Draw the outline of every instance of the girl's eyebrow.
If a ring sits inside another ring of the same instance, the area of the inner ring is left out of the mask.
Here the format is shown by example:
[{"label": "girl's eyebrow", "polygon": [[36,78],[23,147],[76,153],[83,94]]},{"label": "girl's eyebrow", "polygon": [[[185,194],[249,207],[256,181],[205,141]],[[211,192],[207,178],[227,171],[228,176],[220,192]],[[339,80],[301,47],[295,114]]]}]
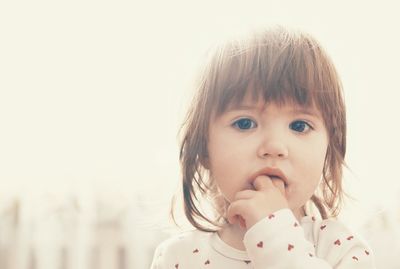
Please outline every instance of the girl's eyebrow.
[{"label": "girl's eyebrow", "polygon": [[[314,108],[300,107],[294,106],[292,110],[291,108],[290,111],[293,113],[303,114],[316,115],[320,115],[320,114],[318,110]],[[255,105],[239,104],[240,105],[229,106],[226,111],[241,110],[250,110],[257,109],[261,108],[259,106]],[[261,107],[263,109],[266,107],[264,106]]]},{"label": "girl's eyebrow", "polygon": [[239,105],[229,106],[227,110],[229,113],[229,111],[238,110],[252,110],[256,108],[256,106],[254,105],[249,105],[241,104]]},{"label": "girl's eyebrow", "polygon": [[[315,117],[321,118],[323,116],[322,115],[319,110],[313,107],[307,107],[299,106],[293,105],[288,112],[292,114],[303,114]],[[226,112],[241,111],[258,110],[263,111],[266,107],[264,103],[264,105],[260,107],[259,105],[253,104],[245,104],[241,103],[243,104],[231,105],[227,107]]]},{"label": "girl's eyebrow", "polygon": [[228,112],[240,110],[264,110],[266,107],[265,102],[264,104],[254,103],[256,104],[250,103],[240,103],[238,104],[232,104],[227,107],[226,112]]},{"label": "girl's eyebrow", "polygon": [[296,107],[290,111],[294,114],[304,114],[316,117],[321,117],[321,113],[317,109],[313,108],[300,107]]}]

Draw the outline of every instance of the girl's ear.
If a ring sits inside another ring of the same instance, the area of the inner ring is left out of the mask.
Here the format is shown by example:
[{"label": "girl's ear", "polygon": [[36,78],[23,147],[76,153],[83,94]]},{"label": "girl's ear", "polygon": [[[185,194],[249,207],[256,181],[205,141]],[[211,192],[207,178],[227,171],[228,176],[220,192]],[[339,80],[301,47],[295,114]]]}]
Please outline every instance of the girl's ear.
[{"label": "girl's ear", "polygon": [[208,156],[205,156],[200,162],[203,167],[208,170],[209,170],[210,165],[209,164],[209,160]]}]

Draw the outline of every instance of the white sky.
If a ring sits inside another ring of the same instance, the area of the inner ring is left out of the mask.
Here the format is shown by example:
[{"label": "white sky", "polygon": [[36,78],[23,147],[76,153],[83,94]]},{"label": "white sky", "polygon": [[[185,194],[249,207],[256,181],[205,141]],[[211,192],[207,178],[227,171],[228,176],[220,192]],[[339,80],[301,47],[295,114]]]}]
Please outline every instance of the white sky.
[{"label": "white sky", "polygon": [[278,23],[296,27],[311,33],[321,42],[333,59],[343,80],[348,110],[348,163],[354,174],[345,176],[349,193],[360,201],[349,204],[347,216],[356,220],[355,212],[368,215],[378,211],[378,205],[385,210],[398,202],[400,176],[398,171],[399,130],[397,116],[400,112],[398,103],[400,46],[398,6],[395,1],[323,1],[207,1],[161,1],[157,2],[105,1],[65,1],[61,4],[56,1],[1,1],[0,9],[0,192],[67,191],[90,189],[123,191],[151,199],[169,196],[176,185],[179,177],[177,133],[192,92],[190,86],[206,49],[216,40],[224,35],[237,32],[252,26]]}]

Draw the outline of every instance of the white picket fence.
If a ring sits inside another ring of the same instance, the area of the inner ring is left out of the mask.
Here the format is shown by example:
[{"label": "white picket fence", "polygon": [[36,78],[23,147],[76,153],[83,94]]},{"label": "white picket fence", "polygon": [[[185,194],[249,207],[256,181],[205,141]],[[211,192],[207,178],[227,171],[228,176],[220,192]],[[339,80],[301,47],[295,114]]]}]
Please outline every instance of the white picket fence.
[{"label": "white picket fence", "polygon": [[0,269],[7,269],[132,269],[149,269],[155,246],[168,235],[142,216],[151,214],[154,205],[146,205],[134,199],[129,200],[117,195],[111,197],[81,196],[53,194],[54,195],[18,196],[0,196]]},{"label": "white picket fence", "polygon": [[[156,202],[144,201],[134,196],[85,194],[87,195],[69,194],[12,195],[0,193],[0,269],[148,269],[156,246],[161,241],[168,237],[175,230],[162,228],[159,224],[166,223],[168,218],[165,201],[160,210],[160,201]],[[377,268],[395,269],[400,268],[400,259],[397,255],[400,251],[400,206],[389,211],[382,211],[365,224],[359,232],[365,236],[376,255]]]}]

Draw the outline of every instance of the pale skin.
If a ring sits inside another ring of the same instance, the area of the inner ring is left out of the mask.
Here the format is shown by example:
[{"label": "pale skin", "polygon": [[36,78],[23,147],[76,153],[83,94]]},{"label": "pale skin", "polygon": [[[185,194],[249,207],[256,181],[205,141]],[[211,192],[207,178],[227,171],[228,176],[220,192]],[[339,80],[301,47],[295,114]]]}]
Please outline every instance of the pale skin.
[{"label": "pale skin", "polygon": [[246,97],[242,105],[228,109],[225,113],[217,117],[213,116],[210,122],[208,148],[209,157],[205,163],[225,199],[229,204],[226,217],[230,223],[219,231],[220,238],[230,245],[239,249],[244,249],[242,241],[245,232],[262,219],[280,209],[290,208],[298,220],[303,216],[303,206],[310,198],[319,184],[321,176],[328,144],[328,136],[320,112],[313,107],[306,108],[287,104],[280,106],[272,103],[268,105],[262,100],[255,102]]},{"label": "pale skin", "polygon": [[231,202],[227,212],[227,218],[230,224],[239,224],[243,229],[247,229],[247,227],[251,227],[260,220],[266,217],[270,214],[280,209],[289,208],[288,203],[285,197],[285,190],[284,183],[280,180],[273,180],[269,177],[264,175],[256,178],[253,183],[255,190],[244,190],[237,193],[236,194],[233,201]]},{"label": "pale skin", "polygon": [[[289,208],[288,203],[284,195],[284,185],[282,181],[278,180],[273,180],[266,176],[258,176],[254,182],[255,190],[253,191],[247,190],[239,192],[235,195],[234,201],[229,205],[227,213],[227,218],[230,224],[218,232],[223,241],[236,248],[241,250],[245,250],[242,240],[246,231],[261,219],[267,217],[269,214],[283,208]],[[303,216],[302,212],[298,212],[296,218],[299,219]]]}]

